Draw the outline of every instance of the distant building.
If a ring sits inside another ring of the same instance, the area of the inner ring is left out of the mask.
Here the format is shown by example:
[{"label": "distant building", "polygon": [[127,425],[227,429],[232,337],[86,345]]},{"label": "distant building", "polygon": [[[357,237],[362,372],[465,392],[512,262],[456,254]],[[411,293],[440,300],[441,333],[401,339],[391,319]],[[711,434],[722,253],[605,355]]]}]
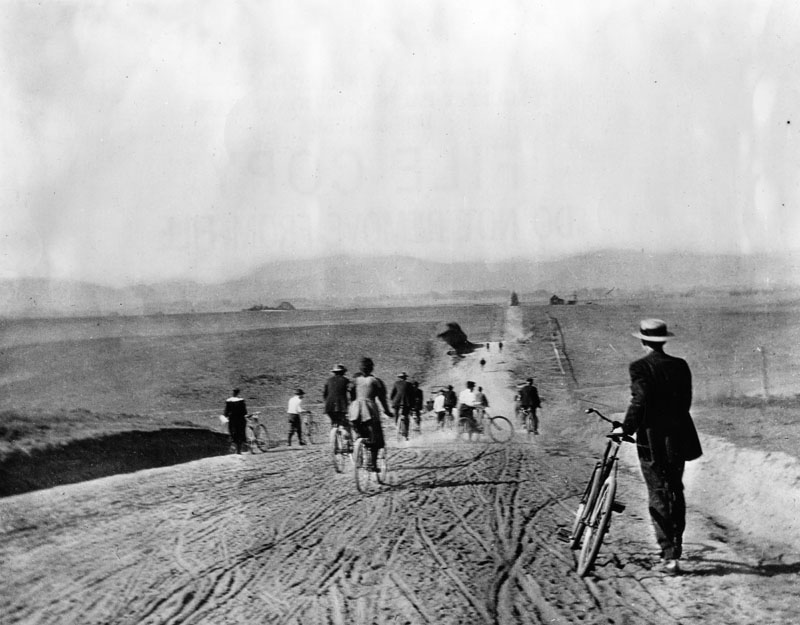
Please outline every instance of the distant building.
[{"label": "distant building", "polygon": [[285,302],[281,302],[277,307],[277,310],[289,311],[293,311],[297,309],[290,303],[286,301],[283,301]]},{"label": "distant building", "polygon": [[565,304],[565,300],[561,298],[554,294],[550,298],[550,305],[563,305]]}]

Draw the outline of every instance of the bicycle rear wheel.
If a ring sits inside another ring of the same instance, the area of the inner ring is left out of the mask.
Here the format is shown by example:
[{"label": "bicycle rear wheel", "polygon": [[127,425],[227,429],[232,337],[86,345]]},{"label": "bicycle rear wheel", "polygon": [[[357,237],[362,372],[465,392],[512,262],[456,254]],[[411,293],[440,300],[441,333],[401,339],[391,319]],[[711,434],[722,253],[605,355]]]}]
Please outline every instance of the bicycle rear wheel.
[{"label": "bicycle rear wheel", "polygon": [[330,438],[332,457],[334,468],[337,473],[342,473],[344,470],[346,452],[343,437],[337,427],[330,430]]},{"label": "bicycle rear wheel", "polygon": [[590,521],[584,533],[578,561],[577,571],[580,577],[585,576],[592,567],[598,554],[610,522],[616,487],[615,481],[606,481],[603,485],[592,513]]},{"label": "bicycle rear wheel", "polygon": [[308,421],[306,425],[305,437],[308,444],[314,444],[319,441],[319,435],[318,424],[313,421]]},{"label": "bicycle rear wheel", "polygon": [[458,419],[456,427],[456,436],[458,440],[472,440],[473,429],[472,424],[470,420],[464,417]]},{"label": "bicycle rear wheel", "polygon": [[369,461],[368,455],[369,451],[366,447],[364,439],[359,438],[355,441],[353,455],[354,463],[354,477],[357,490],[362,493],[368,492],[368,486],[370,478],[368,467]]},{"label": "bicycle rear wheel", "polygon": [[[263,424],[259,424],[254,431],[254,437],[253,442],[258,449],[262,452],[267,452],[269,445],[269,440],[268,433],[266,428]],[[251,446],[251,452],[253,452],[253,448]]]},{"label": "bicycle rear wheel", "polygon": [[500,443],[509,441],[513,435],[513,426],[509,420],[502,416],[489,417],[486,427],[491,438],[496,442]]},{"label": "bicycle rear wheel", "polygon": [[255,454],[257,449],[256,442],[256,435],[253,426],[248,424],[245,431],[246,437],[246,444],[251,454]]},{"label": "bicycle rear wheel", "polygon": [[600,488],[601,479],[600,470],[601,464],[597,463],[591,475],[577,508],[570,536],[569,544],[571,549],[575,549],[579,547],[584,530],[586,521]]}]

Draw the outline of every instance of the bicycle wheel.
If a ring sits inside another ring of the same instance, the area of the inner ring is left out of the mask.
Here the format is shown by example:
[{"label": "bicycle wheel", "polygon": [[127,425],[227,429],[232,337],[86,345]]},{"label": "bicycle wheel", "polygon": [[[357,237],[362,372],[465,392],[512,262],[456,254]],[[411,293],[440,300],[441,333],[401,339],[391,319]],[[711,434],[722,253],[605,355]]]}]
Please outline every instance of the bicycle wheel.
[{"label": "bicycle wheel", "polygon": [[317,426],[316,422],[310,421],[305,424],[305,435],[306,443],[314,445],[318,441],[318,433]]},{"label": "bicycle wheel", "polygon": [[495,416],[489,418],[487,425],[489,436],[496,442],[500,443],[509,441],[513,435],[513,426],[509,420],[502,416]]},{"label": "bicycle wheel", "polygon": [[256,443],[256,435],[253,426],[248,424],[245,431],[246,435],[246,443],[247,447],[252,454],[256,453],[257,448]]},{"label": "bicycle wheel", "polygon": [[[269,445],[269,440],[268,433],[266,428],[263,424],[259,424],[255,429],[254,433],[254,437],[253,441],[256,447],[262,452],[267,452]],[[251,452],[254,450],[251,446]]]},{"label": "bicycle wheel", "polygon": [[355,441],[353,454],[354,462],[354,477],[357,490],[362,493],[368,492],[368,485],[370,477],[368,466],[369,461],[367,456],[369,452],[364,443],[364,439],[359,438]]},{"label": "bicycle wheel", "polygon": [[609,525],[616,488],[616,484],[612,479],[604,483],[592,512],[590,522],[587,526],[582,539],[581,551],[579,555],[577,572],[582,578],[592,568]]},{"label": "bicycle wheel", "polygon": [[600,470],[601,464],[597,463],[594,468],[578,506],[576,511],[569,542],[571,550],[578,548],[585,526],[588,515],[592,508],[597,494],[600,488],[601,482]]},{"label": "bicycle wheel", "polygon": [[336,427],[330,430],[330,438],[332,457],[335,471],[341,474],[344,470],[346,453],[344,447],[344,441],[342,435]]},{"label": "bicycle wheel", "polygon": [[381,448],[377,453],[376,463],[379,470],[377,474],[377,479],[380,484],[388,484],[388,466],[386,448]]}]

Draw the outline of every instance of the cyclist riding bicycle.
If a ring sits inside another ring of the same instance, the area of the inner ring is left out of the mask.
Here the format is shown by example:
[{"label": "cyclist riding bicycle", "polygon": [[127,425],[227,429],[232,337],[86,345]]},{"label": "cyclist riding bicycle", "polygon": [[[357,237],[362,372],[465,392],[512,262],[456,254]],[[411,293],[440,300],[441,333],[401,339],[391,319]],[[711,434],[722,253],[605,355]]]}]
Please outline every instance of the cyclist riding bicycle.
[{"label": "cyclist riding bicycle", "polygon": [[520,406],[523,415],[526,409],[530,411],[533,420],[534,430],[534,434],[538,434],[538,421],[537,410],[541,405],[541,401],[537,389],[533,383],[533,378],[528,377],[526,381],[526,385],[519,390]]},{"label": "cyclist riding bicycle", "polygon": [[373,375],[374,363],[370,358],[362,358],[360,370],[354,377],[351,392],[352,403],[349,408],[348,418],[351,422],[359,437],[365,440],[365,444],[370,451],[369,458],[369,467],[371,471],[380,472],[377,464],[377,451],[386,446],[381,421],[380,407],[388,415],[392,414],[387,399],[386,387],[380,379]]},{"label": "cyclist riding bicycle", "polygon": [[469,420],[471,429],[478,432],[482,429],[475,418],[476,398],[474,389],[475,383],[467,380],[465,389],[461,391],[458,397],[458,402],[459,418],[465,418]]}]

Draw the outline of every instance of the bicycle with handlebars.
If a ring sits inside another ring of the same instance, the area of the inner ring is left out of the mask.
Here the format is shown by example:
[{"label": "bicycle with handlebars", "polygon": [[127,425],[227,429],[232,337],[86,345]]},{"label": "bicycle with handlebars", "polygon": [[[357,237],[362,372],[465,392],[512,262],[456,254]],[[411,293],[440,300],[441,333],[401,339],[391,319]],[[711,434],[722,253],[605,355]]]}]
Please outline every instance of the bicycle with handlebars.
[{"label": "bicycle with handlebars", "polygon": [[[584,577],[592,568],[610,524],[613,512],[622,512],[626,506],[614,500],[617,488],[618,454],[622,442],[636,443],[634,439],[625,434],[606,434],[608,440],[603,456],[596,464],[577,508],[569,540],[571,549],[580,549],[578,556],[577,569],[579,576]],[[613,428],[619,427],[619,423],[608,418],[594,408],[588,408],[585,414],[594,414],[611,424]]]}]

